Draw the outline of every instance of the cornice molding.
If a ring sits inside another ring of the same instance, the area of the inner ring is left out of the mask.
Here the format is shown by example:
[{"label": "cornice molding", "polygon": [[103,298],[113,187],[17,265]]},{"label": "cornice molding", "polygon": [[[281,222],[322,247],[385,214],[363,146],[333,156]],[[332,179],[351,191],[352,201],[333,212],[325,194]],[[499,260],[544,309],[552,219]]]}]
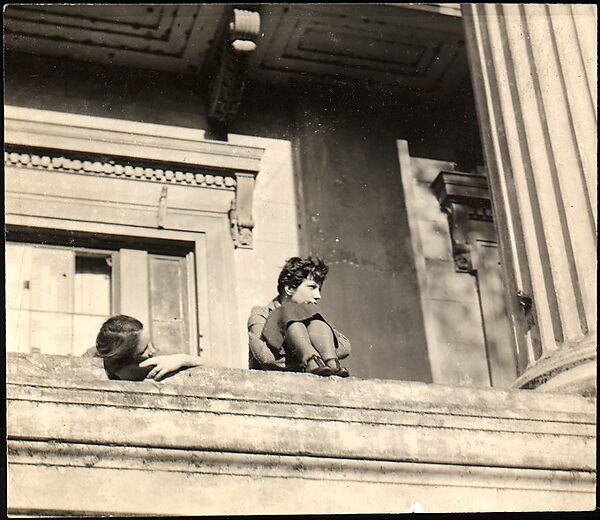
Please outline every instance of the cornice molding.
[{"label": "cornice molding", "polygon": [[124,178],[167,185],[176,184],[190,187],[235,190],[234,206],[229,210],[233,240],[236,247],[252,248],[252,194],[264,149],[205,140],[202,132],[196,130],[95,117],[7,106],[5,110],[5,165],[16,168],[31,168],[40,170],[105,177]]},{"label": "cornice molding", "polygon": [[236,145],[226,142],[206,140],[202,131],[164,125],[148,124],[138,122],[26,108],[7,105],[5,109],[5,143],[34,148],[48,148],[65,152],[70,151],[102,154],[113,157],[123,157],[208,168],[258,173],[264,148]]},{"label": "cornice molding", "polygon": [[21,153],[13,151],[4,151],[4,166],[22,168],[31,168],[50,172],[55,171],[96,176],[119,177],[137,180],[175,184],[196,187],[204,187],[234,190],[237,184],[236,177],[230,176],[198,173],[182,170],[177,170],[127,165],[113,161],[91,160],[80,158],[65,157],[58,154],[40,152],[36,153]]},{"label": "cornice molding", "polygon": [[490,220],[491,218],[491,197],[489,192],[487,178],[481,174],[474,174],[451,171],[441,171],[431,184],[431,187],[442,207],[446,206],[452,203],[462,204],[479,210],[476,214],[485,214],[480,210],[489,209]]}]

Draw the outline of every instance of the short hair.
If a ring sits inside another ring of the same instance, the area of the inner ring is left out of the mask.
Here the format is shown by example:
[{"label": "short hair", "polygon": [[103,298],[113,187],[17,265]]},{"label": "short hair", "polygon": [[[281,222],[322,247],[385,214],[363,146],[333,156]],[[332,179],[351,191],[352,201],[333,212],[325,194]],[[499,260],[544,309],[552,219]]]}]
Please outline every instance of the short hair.
[{"label": "short hair", "polygon": [[132,356],[138,345],[140,332],[143,328],[143,323],[136,319],[126,315],[116,315],[106,320],[102,325],[96,339],[96,348],[100,357],[114,359],[125,359]]},{"label": "short hair", "polygon": [[298,257],[289,258],[285,263],[278,278],[277,289],[279,295],[283,294],[286,286],[293,289],[297,288],[306,279],[310,277],[321,287],[328,272],[328,267],[322,259],[318,257],[310,256],[305,259]]}]

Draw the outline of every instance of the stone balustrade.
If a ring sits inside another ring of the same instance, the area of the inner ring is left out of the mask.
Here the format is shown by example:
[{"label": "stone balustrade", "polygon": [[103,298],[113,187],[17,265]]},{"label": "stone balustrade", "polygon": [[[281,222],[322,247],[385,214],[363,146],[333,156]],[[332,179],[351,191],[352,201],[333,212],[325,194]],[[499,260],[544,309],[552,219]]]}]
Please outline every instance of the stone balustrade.
[{"label": "stone balustrade", "polygon": [[425,511],[590,510],[595,506],[595,398],[521,390],[507,391],[382,380],[321,378],[309,374],[277,373],[202,367],[186,370],[162,382],[108,382],[99,359],[36,355],[9,354],[7,368],[8,431],[8,506],[12,514],[159,514],[196,515],[322,513],[383,513],[408,511],[418,501]]}]

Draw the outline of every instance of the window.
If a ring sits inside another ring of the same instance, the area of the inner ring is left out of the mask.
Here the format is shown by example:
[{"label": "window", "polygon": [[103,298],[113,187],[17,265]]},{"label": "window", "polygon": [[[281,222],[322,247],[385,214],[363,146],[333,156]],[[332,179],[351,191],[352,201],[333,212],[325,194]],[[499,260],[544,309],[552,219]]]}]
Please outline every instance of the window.
[{"label": "window", "polygon": [[174,254],[155,253],[153,249],[132,249],[119,247],[103,248],[11,242],[6,243],[7,343],[7,350],[12,352],[69,355],[80,355],[94,345],[96,335],[101,325],[109,316],[120,313],[133,315],[149,327],[155,345],[162,353],[188,352],[197,353],[196,313],[193,252]]},{"label": "window", "polygon": [[80,355],[94,344],[96,334],[102,322],[111,315],[111,271],[112,257],[110,252],[30,244],[6,243],[7,324],[7,350],[22,352]]}]

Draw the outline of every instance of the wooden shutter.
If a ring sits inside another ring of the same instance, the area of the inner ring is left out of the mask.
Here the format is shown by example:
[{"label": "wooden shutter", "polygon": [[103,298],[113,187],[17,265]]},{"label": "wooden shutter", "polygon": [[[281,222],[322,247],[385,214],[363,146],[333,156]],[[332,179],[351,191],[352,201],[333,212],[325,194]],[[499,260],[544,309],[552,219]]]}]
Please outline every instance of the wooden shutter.
[{"label": "wooden shutter", "polygon": [[148,256],[146,251],[125,249],[119,249],[118,266],[115,270],[119,273],[116,281],[118,285],[119,299],[118,307],[119,313],[131,316],[139,320],[147,327],[150,322],[149,316],[148,265]]},{"label": "wooden shutter", "polygon": [[185,257],[180,258],[160,255],[149,255],[150,304],[151,330],[154,345],[163,354],[182,352],[190,353],[192,350],[190,346],[190,326],[188,293],[187,262]]}]

